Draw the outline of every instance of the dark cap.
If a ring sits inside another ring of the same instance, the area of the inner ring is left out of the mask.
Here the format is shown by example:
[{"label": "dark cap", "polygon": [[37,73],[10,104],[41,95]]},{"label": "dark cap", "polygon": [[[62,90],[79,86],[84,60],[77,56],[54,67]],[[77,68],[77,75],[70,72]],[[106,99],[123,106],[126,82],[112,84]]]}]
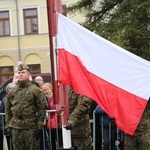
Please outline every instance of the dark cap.
[{"label": "dark cap", "polygon": [[21,64],[17,67],[17,71],[21,71],[26,69],[26,70],[30,71],[30,70],[28,66],[24,64]]}]

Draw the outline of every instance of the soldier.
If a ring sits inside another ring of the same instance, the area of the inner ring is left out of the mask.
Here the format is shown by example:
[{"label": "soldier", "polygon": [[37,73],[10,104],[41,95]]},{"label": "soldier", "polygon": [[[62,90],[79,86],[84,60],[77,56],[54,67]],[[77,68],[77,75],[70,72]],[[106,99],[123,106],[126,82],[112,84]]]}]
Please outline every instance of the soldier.
[{"label": "soldier", "polygon": [[126,150],[150,150],[150,101],[149,101],[144,112],[140,122],[138,126],[134,135],[133,136],[127,135],[126,136],[125,142],[126,140],[125,146]]},{"label": "soldier", "polygon": [[71,130],[71,136],[73,144],[74,149],[77,150],[90,150],[91,148],[92,139],[91,134],[90,122],[89,115],[91,101],[92,100],[86,97],[78,94],[77,94],[74,92],[72,87],[69,87],[68,95],[69,103],[69,114],[70,114],[65,127],[66,127],[67,130]]},{"label": "soldier", "polygon": [[16,86],[11,89],[8,93],[5,106],[5,112],[6,118],[5,116],[6,122],[6,128],[9,133],[12,137],[12,141],[14,150],[39,150],[39,141],[40,135],[42,131],[42,127],[44,126],[44,122],[46,114],[47,102],[44,95],[36,85],[32,84],[29,78],[31,74],[28,66],[24,64],[20,64],[17,69],[18,75],[18,82]]}]

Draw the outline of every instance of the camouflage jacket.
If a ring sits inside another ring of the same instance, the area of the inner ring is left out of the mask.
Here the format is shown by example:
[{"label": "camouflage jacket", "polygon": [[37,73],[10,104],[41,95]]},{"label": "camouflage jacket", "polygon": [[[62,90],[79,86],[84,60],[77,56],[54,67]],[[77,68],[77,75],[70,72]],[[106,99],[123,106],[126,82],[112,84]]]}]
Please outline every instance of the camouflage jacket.
[{"label": "camouflage jacket", "polygon": [[44,121],[46,114],[47,102],[45,97],[44,95],[37,86],[33,84],[28,80],[28,81],[23,82],[19,82],[16,86],[11,89],[7,95],[7,97],[5,105],[5,110],[6,128],[7,128],[11,127],[17,129],[28,129],[32,128],[37,129],[35,128],[42,129],[40,128],[44,125]]},{"label": "camouflage jacket", "polygon": [[74,93],[73,89],[70,86],[68,90],[69,107],[69,117],[67,121],[69,123],[73,125],[73,129],[71,131],[71,135],[74,137],[90,137],[91,135],[90,121],[89,117],[89,113],[91,101],[92,100],[87,97]]},{"label": "camouflage jacket", "polygon": [[141,134],[149,133],[150,131],[150,100],[149,100],[146,107],[142,117],[137,128],[135,133],[137,136],[141,136]]}]

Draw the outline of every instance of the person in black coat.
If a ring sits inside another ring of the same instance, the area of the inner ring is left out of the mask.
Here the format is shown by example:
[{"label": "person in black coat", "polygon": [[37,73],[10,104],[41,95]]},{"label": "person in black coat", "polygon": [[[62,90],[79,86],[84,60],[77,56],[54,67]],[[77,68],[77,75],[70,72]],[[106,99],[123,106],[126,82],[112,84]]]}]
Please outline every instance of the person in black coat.
[{"label": "person in black coat", "polygon": [[102,133],[102,138],[104,142],[103,145],[103,150],[115,150],[115,143],[117,136],[116,138],[117,131],[116,133],[117,129],[114,119],[110,118],[106,112],[104,112],[97,104],[97,106],[95,110],[95,114],[98,115],[99,115],[99,123],[101,132],[99,133]]},{"label": "person in black coat", "polygon": [[[13,149],[12,146],[11,140],[9,135],[6,129],[4,128],[5,124],[5,116],[0,115],[0,150],[4,150],[3,145],[4,135],[5,135],[7,143],[8,150],[12,150]],[[1,102],[0,100],[0,113],[5,113],[5,106],[6,96],[4,96],[2,100]],[[8,93],[8,92],[11,88],[15,86],[15,84],[13,83],[9,83],[6,87],[6,93]]]}]

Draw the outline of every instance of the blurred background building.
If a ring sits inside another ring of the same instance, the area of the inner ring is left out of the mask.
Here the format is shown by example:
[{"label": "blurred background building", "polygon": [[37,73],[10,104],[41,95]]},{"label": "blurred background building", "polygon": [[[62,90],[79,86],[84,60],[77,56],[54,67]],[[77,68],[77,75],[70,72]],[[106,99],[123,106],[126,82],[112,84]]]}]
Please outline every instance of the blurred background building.
[{"label": "blurred background building", "polygon": [[[24,62],[25,64],[29,65],[32,74],[47,73],[51,73],[50,56],[50,48],[48,28],[47,7],[47,0],[0,0],[0,85],[2,85],[9,77],[13,76],[16,70],[17,65],[18,61]],[[79,14],[75,15],[70,15],[62,9],[63,10],[63,14],[78,22],[82,21],[84,17]],[[62,8],[70,5],[77,0],[62,0]]]}]

